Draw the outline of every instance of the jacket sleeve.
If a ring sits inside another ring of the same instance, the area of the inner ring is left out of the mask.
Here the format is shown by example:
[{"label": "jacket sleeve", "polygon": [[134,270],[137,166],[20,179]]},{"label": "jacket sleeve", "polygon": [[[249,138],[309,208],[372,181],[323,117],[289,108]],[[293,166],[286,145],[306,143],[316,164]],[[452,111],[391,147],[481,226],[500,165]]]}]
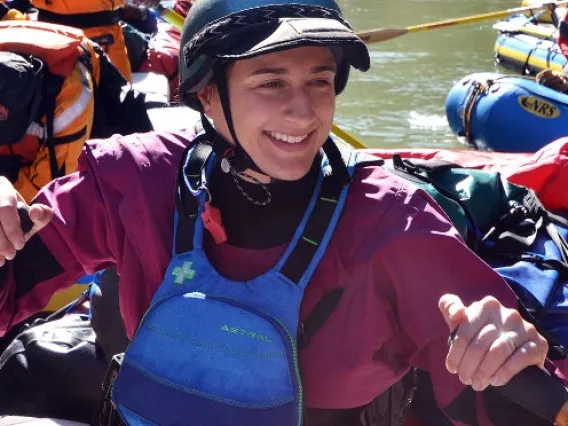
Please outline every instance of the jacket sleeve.
[{"label": "jacket sleeve", "polygon": [[[81,275],[89,274],[116,264],[123,250],[126,238],[123,222],[119,216],[118,207],[128,190],[129,180],[137,167],[131,156],[125,155],[117,141],[121,139],[117,136],[113,139],[93,142],[93,146],[88,146],[80,158],[78,171],[49,183],[38,194],[34,201],[50,206],[54,212],[53,220],[29,241],[21,251],[0,270],[0,336],[14,325],[44,308],[55,291],[71,286]],[[95,151],[107,150],[107,167],[99,173]]]},{"label": "jacket sleeve", "polygon": [[[159,245],[165,249],[143,250],[144,256],[150,256],[144,261],[153,263],[146,270],[162,270],[154,263],[165,263],[169,260],[172,237],[169,221],[174,209],[174,188],[179,160],[189,140],[183,135],[150,133],[125,136],[116,135],[108,139],[88,140],[79,158],[78,171],[52,181],[40,190],[34,202],[51,206],[54,212],[53,220],[29,241],[13,260],[0,269],[0,336],[11,327],[44,308],[55,291],[73,285],[78,277],[117,265],[118,274],[128,274],[128,265],[139,264],[131,259],[141,256],[139,249],[145,244],[155,247]],[[148,225],[156,220],[156,226]]]},{"label": "jacket sleeve", "polygon": [[[92,81],[86,70],[77,65],[70,76],[64,82],[62,88],[56,99],[56,106],[54,120],[54,142],[58,168],[62,175],[74,172],[77,168],[78,158],[85,142],[90,136],[94,115],[94,99],[92,89]],[[14,185],[28,203],[34,197],[40,189],[53,179],[51,171],[49,149],[43,145],[39,150],[33,162],[30,166],[22,168]]]},{"label": "jacket sleeve", "polygon": [[[409,363],[425,372],[426,379],[421,381],[422,404],[416,403],[417,407],[432,411],[435,404],[439,409],[437,423],[441,426],[454,424],[463,425],[540,424],[523,422],[531,417],[523,409],[488,392],[475,392],[471,387],[463,385],[456,376],[446,371],[445,360],[448,350],[447,342],[449,330],[438,308],[438,300],[445,293],[457,294],[466,305],[490,295],[494,296],[505,306],[512,308],[518,307],[516,296],[501,277],[467,248],[440,208],[424,193],[418,191],[406,197],[402,208],[403,214],[391,215],[392,226],[406,226],[406,230],[390,241],[381,260],[381,264],[395,293],[394,301],[401,332],[398,351]],[[417,418],[428,415],[423,412]],[[430,396],[423,397],[430,391]],[[515,415],[520,417],[514,421]]]}]

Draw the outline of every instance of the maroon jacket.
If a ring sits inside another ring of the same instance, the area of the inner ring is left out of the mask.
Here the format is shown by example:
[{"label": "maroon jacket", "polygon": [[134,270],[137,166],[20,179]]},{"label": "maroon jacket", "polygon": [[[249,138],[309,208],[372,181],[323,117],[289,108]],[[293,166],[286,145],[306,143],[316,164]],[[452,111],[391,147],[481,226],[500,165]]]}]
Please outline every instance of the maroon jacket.
[{"label": "maroon jacket", "polygon": [[[438,309],[438,299],[445,293],[456,293],[467,304],[492,294],[506,305],[515,308],[517,300],[502,279],[465,246],[441,209],[422,191],[375,166],[357,168],[344,211],[327,251],[306,291],[301,311],[302,320],[327,290],[345,287],[341,301],[329,319],[313,338],[309,347],[300,353],[306,405],[313,408],[350,408],[366,404],[394,383],[413,365],[429,372],[438,406],[447,407],[466,389],[444,366],[447,347],[448,329]],[[131,337],[161,280],[171,257],[175,183],[180,157],[188,141],[179,135],[150,133],[87,143],[78,171],[51,183],[40,192],[36,201],[52,206],[55,213],[53,221],[4,269],[4,280],[0,285],[0,333],[45,306],[54,290],[73,283],[80,276],[116,264],[120,277],[120,307],[128,333]],[[267,250],[249,250],[225,244],[216,246],[210,239],[206,249],[213,264],[222,274],[239,281],[253,277],[273,266],[284,250],[284,245]],[[493,425],[480,410],[479,425]],[[467,423],[453,421],[457,426]]]}]

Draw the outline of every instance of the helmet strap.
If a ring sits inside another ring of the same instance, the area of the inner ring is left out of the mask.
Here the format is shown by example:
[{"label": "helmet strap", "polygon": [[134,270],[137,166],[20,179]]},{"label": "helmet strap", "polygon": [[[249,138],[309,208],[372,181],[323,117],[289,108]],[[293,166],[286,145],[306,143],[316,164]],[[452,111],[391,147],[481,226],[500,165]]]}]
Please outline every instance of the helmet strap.
[{"label": "helmet strap", "polygon": [[[240,193],[250,202],[256,205],[263,206],[270,204],[272,198],[272,194],[266,185],[253,176],[244,171],[250,167],[245,165],[246,159],[250,159],[243,149],[237,149],[218,134],[211,124],[203,111],[201,111],[201,119],[204,131],[211,139],[210,143],[214,151],[220,158],[221,171],[230,175]],[[266,197],[261,200],[257,200],[246,192],[241,182],[243,177],[259,185],[264,190]]]},{"label": "helmet strap", "polygon": [[224,154],[223,157],[230,161],[232,167],[239,173],[247,169],[251,169],[259,173],[263,173],[246,152],[242,146],[237,136],[235,129],[231,111],[227,80],[226,77],[226,69],[225,64],[218,64],[214,67],[214,71],[213,77],[218,89],[221,104],[227,125],[228,128],[235,145],[228,150],[224,150]]},{"label": "helmet strap", "polygon": [[[211,139],[211,144],[213,149],[220,159],[221,169],[224,173],[230,174],[236,186],[243,196],[250,202],[256,205],[263,206],[270,204],[272,195],[267,186],[255,177],[245,172],[245,170],[250,169],[262,173],[261,171],[242,147],[236,135],[230,110],[230,106],[225,71],[224,66],[216,66],[214,69],[214,80],[217,86],[223,111],[229,130],[234,141],[234,146],[219,135],[206,116],[203,110],[201,110],[201,119],[203,128],[205,132]],[[251,181],[259,185],[265,191],[265,199],[259,200],[248,194],[244,188],[241,181],[245,179]]]},{"label": "helmet strap", "polygon": [[225,65],[219,64],[214,67],[214,80],[217,86],[223,111],[228,128],[231,135],[237,148],[242,149],[242,147],[239,141],[234,128],[234,125],[230,107],[230,103],[228,91],[228,86],[227,82],[226,75]]}]

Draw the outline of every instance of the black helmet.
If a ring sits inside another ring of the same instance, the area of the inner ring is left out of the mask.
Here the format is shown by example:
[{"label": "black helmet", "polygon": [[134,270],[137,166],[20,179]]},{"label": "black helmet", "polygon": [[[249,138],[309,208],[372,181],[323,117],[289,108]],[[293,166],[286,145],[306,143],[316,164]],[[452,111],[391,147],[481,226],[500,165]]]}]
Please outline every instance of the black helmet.
[{"label": "black helmet", "polygon": [[32,121],[37,118],[42,98],[42,80],[44,65],[40,60],[34,57],[28,57],[10,52],[0,51],[0,145],[8,145],[18,142],[24,135]]},{"label": "black helmet", "polygon": [[336,80],[336,92],[341,94],[347,82],[350,65],[363,72],[370,68],[370,60],[368,50],[360,38],[356,35],[342,15],[341,11],[335,0],[297,0],[292,3],[288,0],[199,0],[193,4],[186,18],[182,32],[180,58],[180,97],[182,102],[199,111],[200,105],[196,96],[197,91],[206,86],[212,78],[215,66],[220,62],[252,57],[281,50],[302,46],[330,46],[334,51],[338,60],[338,70]]}]

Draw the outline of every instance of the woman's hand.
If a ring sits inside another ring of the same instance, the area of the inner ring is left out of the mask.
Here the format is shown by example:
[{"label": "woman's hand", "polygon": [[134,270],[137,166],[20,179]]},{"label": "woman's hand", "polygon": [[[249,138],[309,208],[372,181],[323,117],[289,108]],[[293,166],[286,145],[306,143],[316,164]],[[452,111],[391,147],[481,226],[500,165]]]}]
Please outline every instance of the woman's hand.
[{"label": "woman's hand", "polygon": [[453,337],[446,361],[446,367],[452,374],[457,374],[462,383],[469,385],[476,391],[482,391],[488,386],[502,386],[518,373],[529,366],[536,365],[543,368],[548,349],[547,341],[538,333],[533,325],[523,319],[517,310],[506,308],[494,297],[489,296],[466,307],[457,295],[443,295],[439,302],[439,307],[450,330]]},{"label": "woman's hand", "polygon": [[[42,228],[49,223],[53,215],[52,211],[48,206],[37,204],[30,206],[26,204],[22,196],[18,193],[9,180],[4,177],[0,177],[0,266],[4,265],[6,260],[12,260],[16,255],[17,251],[22,249],[27,241]],[[18,209],[24,209],[33,224],[32,228],[26,233],[23,231]]]}]

